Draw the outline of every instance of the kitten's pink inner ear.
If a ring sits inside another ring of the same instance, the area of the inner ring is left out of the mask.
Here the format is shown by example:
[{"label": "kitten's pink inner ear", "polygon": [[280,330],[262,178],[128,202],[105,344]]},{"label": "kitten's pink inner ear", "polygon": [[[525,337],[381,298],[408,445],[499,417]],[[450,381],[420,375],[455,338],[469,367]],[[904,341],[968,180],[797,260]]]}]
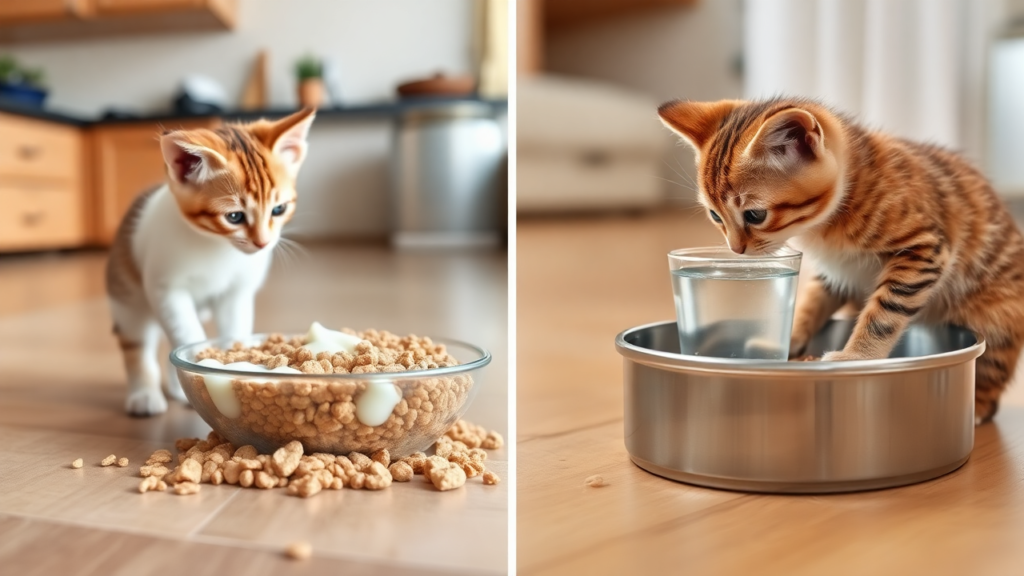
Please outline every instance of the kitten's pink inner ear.
[{"label": "kitten's pink inner ear", "polygon": [[778,113],[766,120],[751,141],[745,152],[754,156],[769,156],[776,159],[794,160],[798,159],[812,160],[821,154],[824,142],[824,136],[821,125],[813,114],[800,108],[792,108]]},{"label": "kitten's pink inner ear", "polygon": [[224,169],[227,161],[219,154],[211,149],[189,143],[180,139],[181,135],[163,135],[160,140],[161,150],[171,178],[177,183],[199,184],[211,179]]},{"label": "kitten's pink inner ear", "polygon": [[692,145],[699,150],[716,134],[722,121],[743,102],[734,100],[725,100],[713,102],[698,102],[675,100],[661,104],[658,110],[659,117],[667,127],[684,138]]},{"label": "kitten's pink inner ear", "polygon": [[304,158],[307,147],[307,137],[311,124],[315,117],[315,109],[306,108],[273,124],[268,135],[268,144],[272,151],[292,170],[297,170]]}]

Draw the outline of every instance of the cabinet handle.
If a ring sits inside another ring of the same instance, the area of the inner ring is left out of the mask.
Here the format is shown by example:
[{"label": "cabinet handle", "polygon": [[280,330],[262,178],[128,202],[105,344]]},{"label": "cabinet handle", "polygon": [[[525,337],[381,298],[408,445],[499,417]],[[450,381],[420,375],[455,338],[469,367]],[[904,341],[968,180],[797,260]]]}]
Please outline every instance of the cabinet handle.
[{"label": "cabinet handle", "polygon": [[36,211],[23,214],[23,222],[26,226],[31,227],[35,226],[41,223],[45,216],[45,211]]},{"label": "cabinet handle", "polygon": [[27,145],[23,145],[18,148],[19,155],[26,161],[30,161],[39,156],[41,152],[41,148],[37,146]]}]

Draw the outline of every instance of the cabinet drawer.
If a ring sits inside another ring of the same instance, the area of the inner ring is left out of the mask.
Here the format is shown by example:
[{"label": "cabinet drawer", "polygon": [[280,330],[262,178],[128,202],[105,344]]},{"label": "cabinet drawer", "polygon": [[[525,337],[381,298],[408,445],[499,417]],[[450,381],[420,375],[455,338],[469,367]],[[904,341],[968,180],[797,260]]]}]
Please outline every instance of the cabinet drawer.
[{"label": "cabinet drawer", "polygon": [[81,167],[80,153],[81,137],[76,128],[7,115],[0,114],[0,175],[9,176],[30,176],[76,180],[80,177]]},{"label": "cabinet drawer", "polygon": [[0,205],[5,206],[0,212],[0,250],[24,250],[46,248],[74,247],[81,245],[84,239],[84,221],[80,196],[75,190],[57,185],[12,183],[0,185]]}]

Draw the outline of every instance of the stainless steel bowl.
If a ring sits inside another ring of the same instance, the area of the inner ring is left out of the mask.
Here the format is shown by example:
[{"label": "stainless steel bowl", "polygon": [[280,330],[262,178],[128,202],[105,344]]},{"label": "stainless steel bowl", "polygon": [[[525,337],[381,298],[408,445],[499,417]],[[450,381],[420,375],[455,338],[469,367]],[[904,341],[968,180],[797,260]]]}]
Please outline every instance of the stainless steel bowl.
[{"label": "stainless steel bowl", "polygon": [[[890,487],[928,480],[957,469],[966,462],[973,446],[975,361],[985,350],[985,342],[964,328],[911,325],[888,359],[850,362],[783,362],[729,358],[731,351],[742,350],[742,342],[719,334],[718,357],[680,355],[676,323],[664,322],[629,329],[616,336],[616,348],[624,358],[625,444],[633,462],[646,470],[671,479],[716,488],[775,493],[829,493]],[[833,321],[809,344],[810,355],[841,348],[853,330],[853,321]]]}]

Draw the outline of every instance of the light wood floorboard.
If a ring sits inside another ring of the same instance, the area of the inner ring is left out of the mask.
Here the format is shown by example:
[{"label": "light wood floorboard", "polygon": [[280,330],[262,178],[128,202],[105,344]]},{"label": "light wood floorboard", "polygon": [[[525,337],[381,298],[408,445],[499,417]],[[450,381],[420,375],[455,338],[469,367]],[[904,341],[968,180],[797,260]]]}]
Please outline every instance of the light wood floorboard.
[{"label": "light wood floorboard", "polygon": [[[224,574],[317,574],[504,573],[507,565],[507,483],[484,487],[477,478],[458,490],[439,494],[418,479],[380,492],[346,490],[324,492],[309,500],[287,496],[283,490],[265,491],[206,485],[197,496],[180,497],[167,493],[138,494],[138,466],[157,448],[172,448],[175,438],[205,435],[210,429],[190,408],[172,402],[168,414],[151,418],[130,418],[123,414],[125,387],[120,353],[112,335],[102,282],[103,252],[0,257],[0,564],[2,573],[23,574]],[[481,387],[465,418],[505,434],[507,430],[507,265],[503,252],[397,253],[379,246],[310,246],[304,256],[276,264],[257,302],[256,331],[304,332],[314,319],[333,327],[371,328],[464,340],[491,349],[495,360],[477,380]],[[312,543],[315,555],[307,562],[288,561],[280,554],[285,545],[298,539]],[[507,450],[492,451],[490,465],[504,480],[508,478]],[[99,460],[111,453],[130,458],[128,468],[99,467]],[[79,456],[86,461],[82,469],[71,469],[70,462]]]},{"label": "light wood floorboard", "polygon": [[[683,211],[637,216],[521,220],[517,228],[517,566],[522,574],[638,574],[642,573],[831,575],[884,574],[1016,574],[1024,563],[1019,543],[1024,535],[1024,387],[1016,383],[1004,397],[1003,408],[993,424],[978,428],[973,456],[962,469],[934,481],[896,489],[830,496],[774,496],[706,489],[662,479],[633,466],[623,445],[621,361],[612,344],[617,332],[636,325],[675,318],[665,255],[670,249],[722,243],[719,234],[701,217]],[[599,488],[586,487],[583,480],[598,473],[609,485]]]}]

